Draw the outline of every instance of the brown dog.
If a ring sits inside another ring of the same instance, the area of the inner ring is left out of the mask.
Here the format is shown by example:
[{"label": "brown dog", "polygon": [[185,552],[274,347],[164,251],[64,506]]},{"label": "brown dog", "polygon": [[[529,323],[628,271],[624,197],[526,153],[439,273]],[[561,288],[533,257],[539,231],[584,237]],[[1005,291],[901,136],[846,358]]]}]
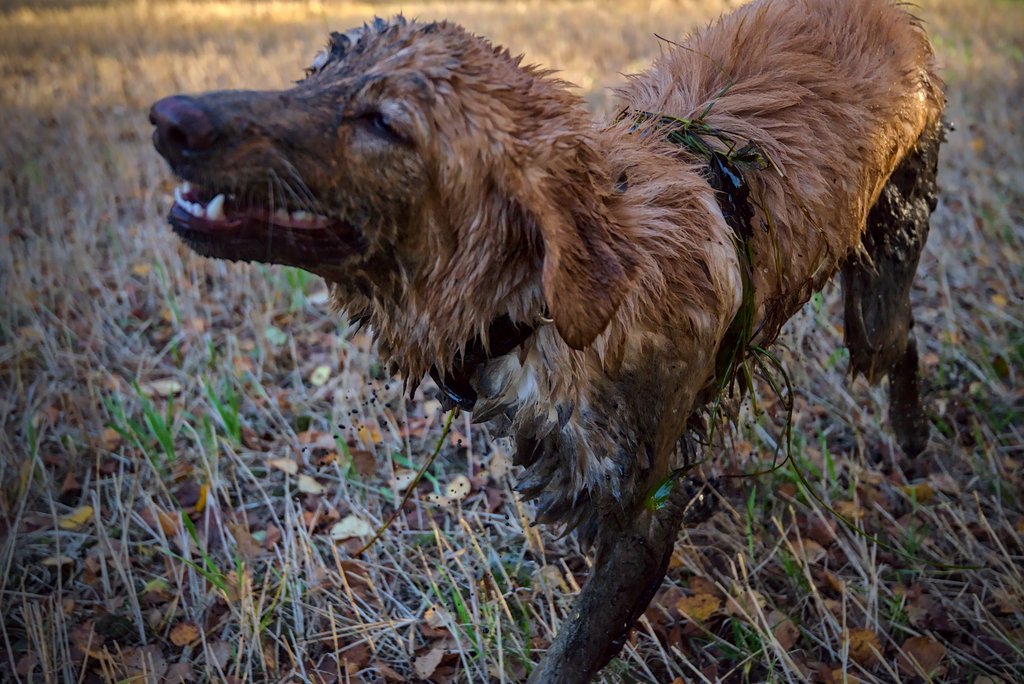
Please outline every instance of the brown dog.
[{"label": "brown dog", "polygon": [[607,661],[661,579],[687,496],[680,488],[663,509],[643,505],[649,492],[669,478],[690,418],[736,374],[749,348],[771,344],[783,323],[842,267],[846,292],[846,328],[853,368],[873,378],[892,375],[894,427],[906,452],[917,453],[928,439],[917,398],[917,364],[908,294],[934,201],[934,176],[943,98],[928,40],[913,17],[887,0],[765,0],[745,7],[678,45],[670,44],[655,64],[620,89],[621,115],[596,127],[568,85],[453,24],[382,21],[332,37],[297,87],[281,92],[232,91],[166,98],[153,106],[154,143],[185,184],[169,217],[176,232],[203,256],[294,265],[321,275],[330,283],[338,307],[375,330],[381,353],[410,382],[432,373],[449,401],[495,423],[515,440],[521,492],[538,500],[538,519],[576,529],[599,550],[594,575],[543,665],[534,672],[535,681],[582,681]]}]

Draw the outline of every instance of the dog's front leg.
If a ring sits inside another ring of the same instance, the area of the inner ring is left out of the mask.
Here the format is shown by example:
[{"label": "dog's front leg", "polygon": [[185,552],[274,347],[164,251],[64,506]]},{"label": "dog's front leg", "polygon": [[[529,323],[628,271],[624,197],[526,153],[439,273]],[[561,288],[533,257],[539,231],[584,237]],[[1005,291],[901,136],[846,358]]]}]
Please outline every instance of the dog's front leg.
[{"label": "dog's front leg", "polygon": [[694,524],[705,519],[709,513],[701,492],[701,483],[695,486],[693,479],[675,483],[666,503],[654,512],[644,510],[638,515],[602,521],[594,567],[588,580],[546,654],[528,680],[533,684],[574,684],[587,682],[620,651],[635,621],[640,617],[659,587],[665,575],[679,528],[683,523]]}]

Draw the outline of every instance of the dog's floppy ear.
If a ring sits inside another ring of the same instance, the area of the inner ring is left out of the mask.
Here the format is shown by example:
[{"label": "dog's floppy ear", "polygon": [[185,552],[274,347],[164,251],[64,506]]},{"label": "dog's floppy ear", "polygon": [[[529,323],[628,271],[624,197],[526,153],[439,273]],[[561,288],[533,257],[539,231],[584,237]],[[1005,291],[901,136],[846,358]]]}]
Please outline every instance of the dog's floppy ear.
[{"label": "dog's floppy ear", "polygon": [[573,349],[583,349],[605,330],[628,290],[635,268],[634,248],[625,241],[613,220],[608,204],[612,188],[585,167],[577,167],[563,178],[547,178],[546,188],[535,188],[526,201],[526,208],[536,222],[543,244],[544,253],[542,277],[543,292],[549,312],[561,337]]}]

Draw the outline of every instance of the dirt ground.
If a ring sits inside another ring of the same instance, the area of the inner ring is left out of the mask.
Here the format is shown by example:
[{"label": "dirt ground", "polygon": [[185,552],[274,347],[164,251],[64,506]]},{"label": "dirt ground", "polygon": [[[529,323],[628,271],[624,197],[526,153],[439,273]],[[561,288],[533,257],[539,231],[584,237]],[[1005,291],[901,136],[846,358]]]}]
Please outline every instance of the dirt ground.
[{"label": "dirt ground", "polygon": [[[664,39],[680,38],[733,4],[660,0],[424,3],[101,1],[0,2],[0,682],[243,681],[518,681],[546,647],[588,568],[575,541],[529,524],[533,513],[513,494],[505,447],[462,417],[398,521],[361,557],[354,553],[397,505],[410,474],[434,451],[444,418],[428,382],[409,400],[380,366],[369,339],[329,310],[322,281],[295,269],[238,265],[200,259],[179,244],[164,221],[174,180],[151,146],[146,112],[153,101],[174,92],[241,87],[274,88],[298,78],[329,32],[402,9],[408,17],[454,19],[576,82],[599,116],[609,108],[609,88],[648,63]],[[623,653],[601,675],[607,682],[1024,682],[1024,68],[1024,3],[1004,0],[936,0],[915,8],[935,40],[955,128],[941,154],[940,200],[913,294],[933,439],[927,453],[913,461],[903,458],[887,428],[885,389],[848,381],[837,286],[824,291],[790,324],[777,349],[795,386],[792,458],[767,474],[775,458],[785,413],[769,391],[707,452],[704,472],[721,477],[723,499],[711,521],[681,533],[668,578]]]}]

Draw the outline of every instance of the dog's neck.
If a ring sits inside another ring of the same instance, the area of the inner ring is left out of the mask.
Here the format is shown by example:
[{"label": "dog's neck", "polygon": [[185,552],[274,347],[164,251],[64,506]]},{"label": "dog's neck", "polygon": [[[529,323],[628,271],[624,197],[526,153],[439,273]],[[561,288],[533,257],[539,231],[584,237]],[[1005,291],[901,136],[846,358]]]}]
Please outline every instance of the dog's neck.
[{"label": "dog's neck", "polygon": [[537,330],[533,324],[515,323],[507,316],[502,316],[492,322],[484,336],[475,338],[467,343],[447,372],[440,371],[436,365],[431,368],[430,375],[442,392],[442,403],[446,409],[458,407],[471,412],[477,401],[477,376],[482,366],[493,359],[510,353],[523,344]]}]

